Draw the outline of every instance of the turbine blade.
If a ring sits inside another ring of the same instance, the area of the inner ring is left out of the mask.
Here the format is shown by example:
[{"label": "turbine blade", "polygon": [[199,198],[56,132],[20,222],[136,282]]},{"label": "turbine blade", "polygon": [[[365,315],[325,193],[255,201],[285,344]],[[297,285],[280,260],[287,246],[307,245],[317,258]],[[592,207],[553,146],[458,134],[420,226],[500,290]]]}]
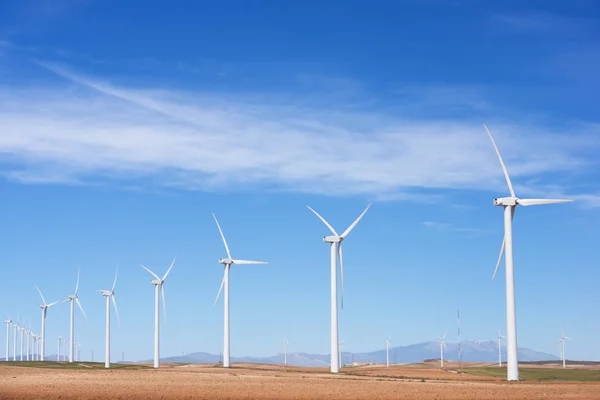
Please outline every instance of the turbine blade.
[{"label": "turbine blade", "polygon": [[38,287],[36,286],[38,285],[34,285],[43,301],[43,304],[46,305],[46,303],[45,299],[42,294],[42,293]]},{"label": "turbine blade", "polygon": [[80,269],[78,269],[77,281],[75,291],[75,297],[78,293],[79,282],[80,276]]},{"label": "turbine blade", "polygon": [[342,247],[342,242],[338,242],[338,256],[340,264],[340,268],[341,288],[341,307],[343,310],[344,300],[344,272],[343,268]]},{"label": "turbine blade", "polygon": [[[213,308],[215,306],[219,298],[221,293],[224,286],[225,280],[225,271],[224,274],[221,284],[220,288],[213,304]],[[223,268],[227,268],[226,266]]]},{"label": "turbine blade", "polygon": [[87,317],[78,298],[75,298],[75,300],[81,311],[85,319],[87,319]]},{"label": "turbine blade", "polygon": [[229,248],[225,239],[224,235],[216,217],[214,213],[212,214],[214,218],[219,230],[221,236],[225,246],[227,254],[230,259],[232,258],[230,252]]},{"label": "turbine blade", "polygon": [[506,180],[512,197],[516,197],[513,188],[512,184],[510,180],[508,172],[502,158],[494,140],[489,130],[485,124],[484,123],[484,127],[489,136],[491,140],[499,160]]},{"label": "turbine blade", "polygon": [[143,265],[141,265],[141,267],[148,271],[152,276],[156,278],[156,280],[160,280],[160,278],[153,272]]},{"label": "turbine blade", "polygon": [[339,236],[337,233],[329,223],[313,209],[307,205],[307,208],[315,214],[327,227],[335,236]]},{"label": "turbine blade", "polygon": [[172,263],[167,271],[164,276],[162,280],[164,281],[170,272],[175,262],[177,257],[175,255],[174,261],[173,259]]},{"label": "turbine blade", "polygon": [[120,326],[120,320],[117,306],[115,298],[113,293],[113,295],[111,295],[112,301],[114,307],[118,322],[119,328]]},{"label": "turbine blade", "polygon": [[447,331],[442,338],[444,341],[447,335]]},{"label": "turbine blade", "polygon": [[366,208],[359,216],[346,230],[341,236],[343,238],[347,236],[350,232],[358,223],[363,217],[370,207],[371,205],[370,203]]},{"label": "turbine blade", "polygon": [[47,308],[51,307],[52,306],[60,303],[60,299],[59,301],[56,301],[52,303],[48,304],[47,303]]},{"label": "turbine blade", "polygon": [[167,317],[166,304],[164,288],[164,283],[161,283],[161,294],[163,306],[163,312],[164,316],[165,324],[167,323]]},{"label": "turbine blade", "polygon": [[113,285],[111,291],[111,292],[115,292],[114,291],[116,285],[118,273],[118,269],[119,267],[117,262],[117,266],[114,280]]},{"label": "turbine blade", "polygon": [[525,206],[537,205],[562,203],[573,202],[573,200],[567,199],[520,199],[516,202],[520,205]]},{"label": "turbine blade", "polygon": [[[492,279],[494,280],[501,261],[505,247],[505,237],[503,237],[502,246],[501,244],[501,249],[497,262]],[[512,207],[511,210],[511,221],[514,220],[514,216],[516,209],[516,207]]]},{"label": "turbine blade", "polygon": [[268,264],[267,262],[259,261],[240,260],[239,260],[233,260],[231,261],[235,264]]}]

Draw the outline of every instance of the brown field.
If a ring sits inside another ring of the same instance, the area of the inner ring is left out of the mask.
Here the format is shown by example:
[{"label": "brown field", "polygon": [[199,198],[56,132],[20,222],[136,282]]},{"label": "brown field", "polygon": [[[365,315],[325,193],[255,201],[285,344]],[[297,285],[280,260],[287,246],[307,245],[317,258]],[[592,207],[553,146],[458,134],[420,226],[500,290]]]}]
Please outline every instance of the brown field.
[{"label": "brown field", "polygon": [[[400,365],[387,368],[382,365],[347,368],[339,375],[330,375],[325,368],[303,368],[272,365],[236,364],[233,368],[227,369],[206,365],[175,365],[163,364],[160,369],[107,370],[88,368],[73,369],[0,366],[0,399],[237,399],[509,399],[513,400],[526,399],[600,399],[600,383],[592,382],[547,383],[529,382],[509,383],[493,377],[480,377],[438,369],[435,363],[420,363],[409,365]],[[450,369],[456,366],[452,363],[447,363]]]}]

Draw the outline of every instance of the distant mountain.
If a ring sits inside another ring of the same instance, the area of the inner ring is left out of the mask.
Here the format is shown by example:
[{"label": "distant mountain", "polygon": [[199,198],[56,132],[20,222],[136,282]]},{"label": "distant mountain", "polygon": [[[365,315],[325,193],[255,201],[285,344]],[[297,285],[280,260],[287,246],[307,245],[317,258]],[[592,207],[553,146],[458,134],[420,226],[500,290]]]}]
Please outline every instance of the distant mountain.
[{"label": "distant mountain", "polygon": [[[439,342],[426,342],[405,346],[394,347],[390,349],[390,363],[411,363],[420,362],[427,359],[438,359],[440,355]],[[470,362],[496,362],[498,358],[498,351],[497,342],[491,341],[466,341],[460,343],[461,351],[461,361]],[[288,353],[287,358],[288,364],[297,366],[316,367],[329,366],[329,354]],[[202,352],[198,352],[185,355],[161,358],[162,362],[192,363],[217,363],[221,361],[221,356]],[[384,363],[386,359],[386,351],[384,349],[366,353],[343,353],[343,363],[360,362]],[[519,361],[536,361],[559,360],[557,356],[525,348],[518,348]],[[283,364],[284,360],[283,353],[268,357],[232,357],[231,362],[265,363],[270,364]],[[458,347],[456,343],[448,343],[444,355],[445,360],[458,361]],[[506,359],[506,350],[503,345],[502,352],[503,361]],[[144,360],[148,362],[152,360]]]}]

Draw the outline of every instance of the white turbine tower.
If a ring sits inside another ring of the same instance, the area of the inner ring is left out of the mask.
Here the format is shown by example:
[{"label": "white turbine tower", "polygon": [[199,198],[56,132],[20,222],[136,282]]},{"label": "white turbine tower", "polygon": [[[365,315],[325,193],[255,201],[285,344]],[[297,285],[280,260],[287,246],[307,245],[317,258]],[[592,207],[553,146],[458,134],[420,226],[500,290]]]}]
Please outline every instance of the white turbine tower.
[{"label": "white turbine tower", "polygon": [[[338,256],[340,263],[341,292],[341,306],[343,310],[344,295],[342,249],[342,243],[345,238],[362,218],[370,207],[370,203],[359,217],[340,235],[334,230],[328,222],[309,206],[306,207],[319,218],[333,234],[333,236],[324,236],[323,241],[331,244],[330,251],[331,302],[331,327],[330,340],[331,352],[330,369],[332,373],[339,373],[340,363],[338,357],[338,334],[337,281],[337,270],[336,266]],[[337,253],[336,250],[336,242],[337,244]]]},{"label": "white turbine tower", "polygon": [[6,326],[6,354],[5,361],[9,361],[10,345],[10,331],[12,326],[12,322],[11,318],[7,316],[7,320],[5,320]]},{"label": "white turbine tower", "polygon": [[212,307],[214,307],[219,298],[224,288],[224,337],[223,360],[223,367],[230,368],[230,329],[229,306],[229,272],[232,264],[245,265],[267,264],[267,262],[260,261],[238,260],[231,257],[230,251],[221,228],[215,215],[213,215],[223,241],[227,254],[227,258],[223,259],[219,259],[219,263],[224,265],[224,276],[218,293]]},{"label": "white turbine tower", "polygon": [[159,329],[159,297],[163,296],[162,297],[163,307],[163,311],[166,322],[166,306],[164,290],[164,284],[165,280],[170,272],[176,260],[176,256],[165,274],[161,280],[158,276],[144,265],[140,266],[150,273],[155,279],[151,280],[150,283],[155,286],[155,319],[154,342],[154,368],[160,368],[160,352]]},{"label": "white turbine tower", "polygon": [[24,335],[26,331],[26,328],[22,327],[20,327],[20,333],[21,331],[20,338],[20,361],[23,361],[24,359],[23,355],[24,349],[24,342],[23,344],[24,339]]},{"label": "white turbine tower", "polygon": [[339,344],[339,364],[340,368],[342,367],[343,363],[342,359],[343,357],[343,341],[340,341]]},{"label": "white turbine tower", "polygon": [[26,339],[26,361],[30,361],[30,350],[31,336],[32,332],[31,331],[26,329],[25,333]]},{"label": "white turbine tower", "polygon": [[284,365],[287,365],[287,350],[288,340],[286,339],[284,339]]},{"label": "white turbine tower", "polygon": [[389,361],[389,349],[391,345],[391,342],[389,337],[387,341],[386,339],[386,365],[388,368],[390,364]]},{"label": "white turbine tower", "polygon": [[498,341],[498,363],[499,367],[502,367],[502,359],[501,355],[502,355],[501,351],[502,339],[506,337],[504,335],[503,337],[499,329],[498,331],[498,337],[497,335]]},{"label": "white turbine tower", "polygon": [[57,361],[59,362],[61,361],[60,357],[62,344],[62,337],[59,336],[58,339],[58,346]]},{"label": "white turbine tower", "polygon": [[78,290],[79,284],[80,272],[78,269],[77,281],[75,291],[73,295],[67,296],[67,300],[63,301],[64,302],[70,301],[70,326],[69,345],[70,343],[69,352],[69,362],[73,363],[74,359],[74,303],[76,302],[82,313],[85,319],[87,319],[86,315],[78,298]]},{"label": "white turbine tower", "polygon": [[45,337],[46,317],[48,308],[59,303],[59,301],[54,302],[49,304],[46,303],[45,299],[37,285],[35,285],[36,288],[43,302],[43,303],[40,307],[42,311],[41,334],[41,361],[44,361],[45,355]]},{"label": "white turbine tower", "polygon": [[565,345],[565,341],[568,340],[572,340],[572,338],[565,336],[564,332],[565,331],[561,329],[561,331],[562,335],[560,340],[559,340],[561,347],[561,351],[562,367],[565,368],[566,368],[566,364]]},{"label": "white turbine tower", "polygon": [[16,361],[17,359],[17,343],[18,333],[20,329],[19,325],[18,324],[18,318],[17,321],[14,325],[13,323],[14,332],[13,337],[13,361]]},{"label": "white turbine tower", "polygon": [[118,265],[111,290],[98,290],[106,299],[106,328],[105,361],[105,368],[110,368],[110,302],[111,298],[115,311],[119,325],[120,323],[118,311],[114,295],[116,294],[114,292],[116,284],[118,272]]},{"label": "white turbine tower", "polygon": [[506,337],[507,341],[507,380],[512,381],[519,380],[518,364],[516,316],[514,276],[512,230],[512,222],[517,205],[527,206],[570,202],[573,200],[559,199],[520,199],[516,197],[508,172],[499,151],[491,134],[486,125],[484,126],[491,140],[500,163],[510,192],[510,197],[500,198],[494,198],[494,205],[504,207],[504,225],[505,233],[500,253],[493,276],[493,280],[505,250],[506,278],[506,299],[507,333]]},{"label": "white turbine tower", "polygon": [[447,335],[447,332],[444,336],[439,338],[440,346],[440,355],[441,353],[440,361],[440,365],[442,369],[444,366],[444,349],[446,349],[446,346],[445,339]]}]

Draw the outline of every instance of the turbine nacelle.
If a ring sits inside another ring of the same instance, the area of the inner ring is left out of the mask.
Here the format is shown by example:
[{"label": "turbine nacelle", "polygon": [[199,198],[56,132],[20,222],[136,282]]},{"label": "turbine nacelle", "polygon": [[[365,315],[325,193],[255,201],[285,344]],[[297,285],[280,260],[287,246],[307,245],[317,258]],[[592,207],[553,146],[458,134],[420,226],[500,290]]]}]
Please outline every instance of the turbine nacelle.
[{"label": "turbine nacelle", "polygon": [[323,239],[324,242],[329,243],[339,243],[343,241],[344,239],[343,237],[339,236],[325,236]]},{"label": "turbine nacelle", "polygon": [[164,280],[158,280],[154,279],[156,280],[151,280],[150,283],[154,285],[160,285],[164,283]]},{"label": "turbine nacelle", "polygon": [[514,197],[506,197],[502,198],[495,198],[494,201],[494,206],[516,206],[518,203],[518,198]]},{"label": "turbine nacelle", "polygon": [[223,259],[219,259],[219,263],[222,264],[226,265],[230,265],[234,263],[234,260],[230,258],[221,258]]}]

